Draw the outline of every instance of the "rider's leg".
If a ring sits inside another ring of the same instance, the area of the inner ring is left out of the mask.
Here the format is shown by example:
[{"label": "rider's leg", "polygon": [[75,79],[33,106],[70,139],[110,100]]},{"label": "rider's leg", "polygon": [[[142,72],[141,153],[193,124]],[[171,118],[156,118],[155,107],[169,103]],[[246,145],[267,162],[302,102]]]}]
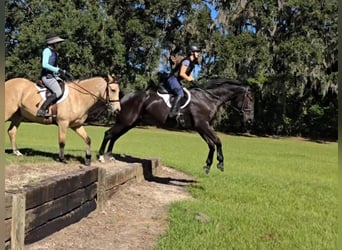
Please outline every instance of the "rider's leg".
[{"label": "rider's leg", "polygon": [[51,104],[55,103],[62,94],[62,91],[60,86],[58,82],[55,78],[51,77],[52,78],[46,77],[45,76],[41,78],[44,84],[53,94],[52,94],[48,97],[47,98],[38,111],[36,116],[40,117],[44,117],[46,116],[46,112]]},{"label": "rider's leg", "polygon": [[57,100],[56,95],[57,94],[52,94],[48,97],[47,98],[38,111],[36,116],[39,117],[44,117],[46,116],[46,112],[51,104]]},{"label": "rider's leg", "polygon": [[176,77],[172,77],[168,79],[168,82],[170,86],[170,88],[174,94],[175,96],[169,115],[170,118],[172,118],[178,115],[181,102],[182,98],[183,98],[184,94],[181,84],[178,81]]},{"label": "rider's leg", "polygon": [[181,102],[183,96],[178,95],[176,96],[175,96],[172,108],[171,109],[169,115],[170,118],[172,118],[178,115]]},{"label": "rider's leg", "polygon": [[58,82],[57,79],[52,76],[50,76],[44,77],[46,76],[42,77],[42,80],[44,84],[51,92],[56,94],[56,98],[60,98],[62,95],[62,91],[61,87]]}]

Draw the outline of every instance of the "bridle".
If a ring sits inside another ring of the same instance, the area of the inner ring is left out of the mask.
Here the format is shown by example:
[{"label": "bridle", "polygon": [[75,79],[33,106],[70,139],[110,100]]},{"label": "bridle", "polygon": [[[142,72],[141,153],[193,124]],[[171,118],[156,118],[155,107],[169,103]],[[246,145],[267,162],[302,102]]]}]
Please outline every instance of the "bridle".
[{"label": "bridle", "polygon": [[110,99],[109,92],[109,88],[110,84],[119,84],[117,83],[116,83],[112,81],[113,82],[107,82],[106,91],[106,98],[105,100],[106,106],[108,110],[111,109],[111,103],[116,102],[120,102],[120,100],[118,99]]},{"label": "bridle", "polygon": [[247,112],[248,112],[248,113],[252,111],[252,110],[253,109],[244,107],[247,106],[247,101],[248,95],[247,97],[250,88],[248,87],[247,86],[244,94],[243,101],[243,102],[241,106],[241,108],[238,108],[234,105],[230,104],[232,103],[227,104],[240,114],[243,115]]},{"label": "bridle", "polygon": [[[247,106],[247,101],[248,95],[247,97],[250,88],[251,87],[247,86],[245,92],[244,91],[243,103],[241,107],[241,108],[236,107],[236,106],[229,103],[228,104],[230,107],[241,115],[243,115],[247,112],[251,112],[253,110],[250,108],[245,108],[246,104]],[[210,95],[214,98],[218,100],[220,100],[220,97],[210,92],[205,89],[200,89]]]},{"label": "bridle", "polygon": [[111,109],[111,103],[116,102],[120,102],[120,100],[118,99],[110,99],[109,92],[109,88],[110,84],[118,84],[112,81],[110,82],[106,81],[106,96],[104,100],[102,97],[99,97],[88,90],[86,89],[78,83],[72,81],[73,83],[86,92],[92,96],[99,99],[100,101],[104,102],[107,108],[107,109]]}]

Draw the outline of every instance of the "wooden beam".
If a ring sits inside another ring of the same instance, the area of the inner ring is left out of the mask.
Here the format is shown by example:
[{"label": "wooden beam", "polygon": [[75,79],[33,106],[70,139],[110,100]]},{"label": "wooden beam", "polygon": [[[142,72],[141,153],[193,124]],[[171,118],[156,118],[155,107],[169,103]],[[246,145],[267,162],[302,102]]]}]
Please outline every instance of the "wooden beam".
[{"label": "wooden beam", "polygon": [[11,249],[16,250],[24,250],[25,232],[25,222],[26,198],[25,193],[20,193],[13,195],[12,206],[12,215],[11,236]]}]

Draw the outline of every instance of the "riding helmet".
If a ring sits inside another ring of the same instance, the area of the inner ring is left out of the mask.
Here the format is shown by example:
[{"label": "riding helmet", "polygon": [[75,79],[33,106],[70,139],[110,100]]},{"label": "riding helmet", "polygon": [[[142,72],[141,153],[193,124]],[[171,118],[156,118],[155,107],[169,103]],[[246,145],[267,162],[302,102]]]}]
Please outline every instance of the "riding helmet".
[{"label": "riding helmet", "polygon": [[189,55],[193,52],[200,52],[200,50],[197,46],[193,45],[190,45],[186,48],[186,52],[188,56]]},{"label": "riding helmet", "polygon": [[53,44],[58,43],[63,41],[65,40],[56,35],[52,34],[48,34],[46,37],[46,43],[50,45]]}]

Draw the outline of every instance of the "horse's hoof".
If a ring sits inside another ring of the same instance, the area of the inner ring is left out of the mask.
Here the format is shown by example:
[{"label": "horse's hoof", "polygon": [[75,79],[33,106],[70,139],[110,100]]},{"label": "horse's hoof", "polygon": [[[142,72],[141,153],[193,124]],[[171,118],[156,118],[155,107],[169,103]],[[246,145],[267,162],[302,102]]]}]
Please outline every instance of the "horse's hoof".
[{"label": "horse's hoof", "polygon": [[223,162],[221,162],[217,164],[217,168],[223,172],[224,170],[224,166]]},{"label": "horse's hoof", "polygon": [[86,166],[90,166],[91,164],[91,155],[86,155],[85,160],[85,164]]},{"label": "horse's hoof", "polygon": [[60,158],[59,157],[59,162],[66,164],[67,164],[67,161],[63,158],[64,159]]},{"label": "horse's hoof", "polygon": [[117,161],[116,160],[114,156],[113,153],[109,152],[107,152],[107,154],[106,152],[104,156],[103,156],[105,160],[113,161]]},{"label": "horse's hoof", "polygon": [[105,159],[103,155],[100,155],[98,159],[99,162],[101,163],[105,163]]},{"label": "horse's hoof", "polygon": [[91,164],[91,160],[89,159],[85,159],[85,164],[86,166],[90,166]]},{"label": "horse's hoof", "polygon": [[23,156],[23,154],[18,150],[13,150],[13,154],[17,156]]},{"label": "horse's hoof", "polygon": [[206,166],[203,168],[205,173],[208,174],[210,170],[210,167],[208,166]]}]

